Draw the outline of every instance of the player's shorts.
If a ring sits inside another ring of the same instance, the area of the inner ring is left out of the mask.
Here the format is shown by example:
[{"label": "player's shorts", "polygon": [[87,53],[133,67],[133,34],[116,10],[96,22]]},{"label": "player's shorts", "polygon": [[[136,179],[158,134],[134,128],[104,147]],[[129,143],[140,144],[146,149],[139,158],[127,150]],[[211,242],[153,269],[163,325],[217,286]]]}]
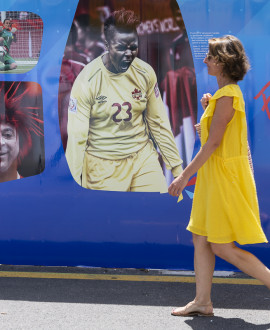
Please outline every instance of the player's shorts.
[{"label": "player's shorts", "polygon": [[158,154],[153,145],[152,141],[149,141],[144,147],[137,152],[124,159],[116,160],[109,160],[96,157],[86,152],[85,154],[82,175],[82,186],[88,189],[96,190],[117,191],[148,192],[157,192],[164,193],[168,192],[167,184],[158,159]]},{"label": "player's shorts", "polygon": [[4,61],[4,64],[10,64],[15,63],[15,60],[8,54],[7,54],[3,57]]}]

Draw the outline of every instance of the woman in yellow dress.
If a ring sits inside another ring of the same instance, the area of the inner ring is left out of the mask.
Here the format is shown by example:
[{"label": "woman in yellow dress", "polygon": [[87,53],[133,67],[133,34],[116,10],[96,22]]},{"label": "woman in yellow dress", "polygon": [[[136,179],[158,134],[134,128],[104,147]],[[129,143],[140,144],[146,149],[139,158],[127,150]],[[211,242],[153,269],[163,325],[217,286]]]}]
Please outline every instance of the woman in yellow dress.
[{"label": "woman in yellow dress", "polygon": [[268,242],[261,227],[256,189],[252,171],[249,165],[247,139],[247,128],[243,96],[237,82],[243,78],[249,68],[249,63],[242,44],[236,37],[228,35],[220,38],[209,39],[209,51],[204,60],[208,70],[208,74],[216,77],[219,89],[212,97],[209,93],[203,95],[201,102],[204,112],[201,118],[201,149],[179,177],[174,180],[169,188],[169,193],[173,196],[179,196],[192,175],[198,171],[193,203],[190,220],[187,229],[192,232],[194,247],[194,265],[196,280],[196,296],[194,300],[185,306],[174,309],[171,315],[180,316],[187,316],[196,315],[213,316],[213,310],[211,295],[212,279],[215,263],[215,254],[238,268],[247,274],[261,281],[270,289],[270,270],[264,265],[252,254],[237,247],[234,242],[241,244],[251,244]]}]

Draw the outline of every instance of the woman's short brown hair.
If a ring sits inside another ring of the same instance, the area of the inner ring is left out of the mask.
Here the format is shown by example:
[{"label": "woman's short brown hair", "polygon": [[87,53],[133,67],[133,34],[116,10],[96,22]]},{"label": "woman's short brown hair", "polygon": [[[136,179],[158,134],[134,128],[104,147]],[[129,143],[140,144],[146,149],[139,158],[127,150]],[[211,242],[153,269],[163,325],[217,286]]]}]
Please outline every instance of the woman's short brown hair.
[{"label": "woman's short brown hair", "polygon": [[230,35],[226,35],[226,36],[218,38],[209,39],[209,55],[212,55],[218,63],[223,63],[223,73],[231,79],[236,82],[243,79],[250,67],[249,61],[247,57],[243,46],[239,39],[234,36]]}]

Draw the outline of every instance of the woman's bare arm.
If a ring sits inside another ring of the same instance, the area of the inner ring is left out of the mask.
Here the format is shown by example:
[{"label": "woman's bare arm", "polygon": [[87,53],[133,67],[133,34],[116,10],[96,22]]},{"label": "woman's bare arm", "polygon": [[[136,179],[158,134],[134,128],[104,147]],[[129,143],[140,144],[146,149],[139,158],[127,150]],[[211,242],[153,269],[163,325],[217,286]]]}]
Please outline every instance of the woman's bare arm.
[{"label": "woman's bare arm", "polygon": [[220,144],[224,135],[227,125],[233,117],[235,111],[233,108],[233,98],[225,96],[217,100],[215,112],[212,121],[207,142],[203,146],[191,162],[182,173],[182,174],[175,179],[170,186],[168,192],[173,196],[179,196],[189,180],[189,178],[197,172],[200,167],[205,163]]}]

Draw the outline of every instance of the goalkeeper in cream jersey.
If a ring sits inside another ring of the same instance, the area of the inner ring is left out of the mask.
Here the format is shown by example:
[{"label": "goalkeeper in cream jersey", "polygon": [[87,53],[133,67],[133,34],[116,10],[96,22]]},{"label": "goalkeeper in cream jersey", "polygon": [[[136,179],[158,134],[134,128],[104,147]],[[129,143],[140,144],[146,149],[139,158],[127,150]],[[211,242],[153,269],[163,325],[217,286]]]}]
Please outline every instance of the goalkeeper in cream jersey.
[{"label": "goalkeeper in cream jersey", "polygon": [[97,58],[85,67],[75,80],[71,93],[68,115],[68,138],[66,156],[71,173],[77,183],[88,189],[118,191],[167,192],[167,185],[158,158],[158,154],[153,145],[152,140],[158,148],[167,168],[171,169],[175,178],[182,172],[182,161],[179,156],[169,122],[159,91],[155,73],[150,65],[136,57],[138,52],[138,36],[136,31],[139,21],[132,11],[122,9],[113,13],[105,22],[104,31],[108,52]]}]

